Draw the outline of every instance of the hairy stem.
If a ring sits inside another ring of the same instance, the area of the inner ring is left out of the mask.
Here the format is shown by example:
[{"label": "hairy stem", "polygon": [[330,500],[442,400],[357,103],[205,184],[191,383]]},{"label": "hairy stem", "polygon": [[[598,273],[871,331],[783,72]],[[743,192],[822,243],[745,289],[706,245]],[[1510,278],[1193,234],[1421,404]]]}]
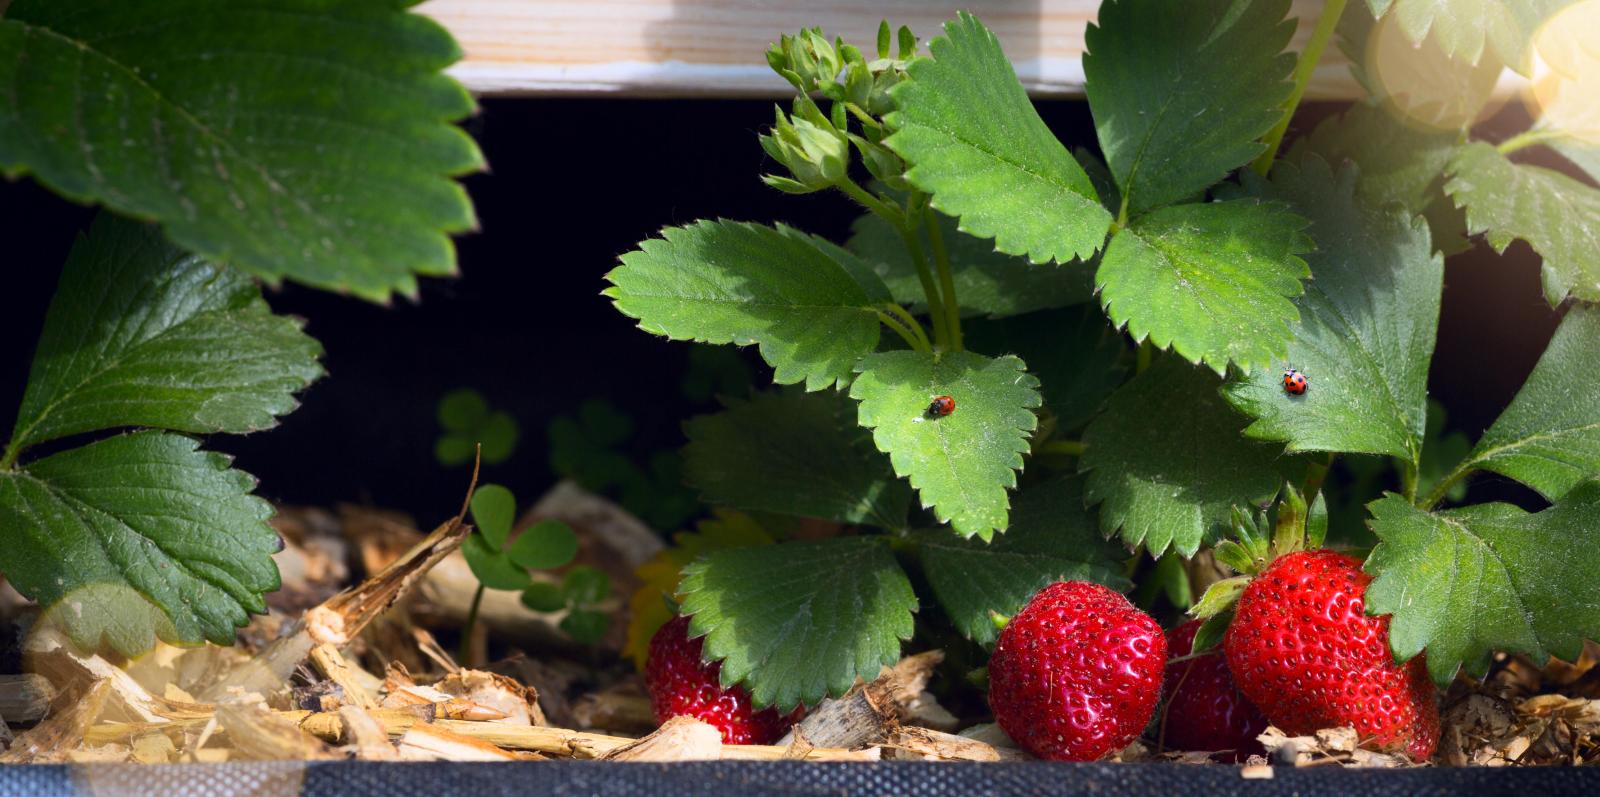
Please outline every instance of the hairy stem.
[{"label": "hairy stem", "polygon": [[[932,350],[925,336],[920,336],[916,334],[899,319],[877,308],[872,309],[882,324],[899,335],[914,351],[925,352]],[[920,323],[916,328],[920,332]]]},{"label": "hairy stem", "polygon": [[1551,139],[1560,138],[1562,134],[1558,131],[1546,128],[1534,128],[1518,134],[1496,146],[1497,151],[1503,155],[1508,155],[1519,150]]},{"label": "hairy stem", "polygon": [[955,351],[963,351],[964,347],[957,294],[953,279],[952,267],[940,228],[931,206],[924,206],[924,222],[926,226],[939,278],[943,300],[950,348]]},{"label": "hairy stem", "polygon": [[911,256],[927,301],[930,318],[933,328],[935,341],[942,348],[948,345],[948,333],[941,295],[934,283],[932,274],[915,230],[901,225],[898,229],[903,242]]},{"label": "hairy stem", "polygon": [[[1470,461],[1464,461],[1449,474],[1438,482],[1428,495],[1419,502],[1414,500],[1415,505],[1424,510],[1430,510],[1437,504],[1445,499],[1452,488],[1476,470],[1474,463]],[[1414,499],[1414,494],[1406,497]]]},{"label": "hairy stem", "polygon": [[1166,659],[1166,665],[1169,666],[1176,663],[1180,663],[1195,660],[1206,656],[1219,655],[1219,650],[1215,647],[1200,651],[1187,654]]},{"label": "hairy stem", "polygon": [[943,306],[929,267],[916,233],[917,216],[914,211],[918,202],[918,194],[914,192],[908,201],[906,211],[883,201],[866,190],[849,177],[845,177],[836,185],[845,193],[871,212],[889,222],[899,234],[917,269],[919,280],[926,296],[936,342],[943,346],[947,339]]},{"label": "hairy stem", "polygon": [[842,191],[870,211],[879,216],[898,228],[904,227],[906,223],[905,215],[897,208],[881,200],[867,191],[847,176],[836,186]]},{"label": "hairy stem", "polygon": [[1266,148],[1251,165],[1258,174],[1265,175],[1269,172],[1297,106],[1303,97],[1324,49],[1331,38],[1346,5],[1346,0],[1326,0],[1317,23],[1305,48],[1300,54],[1293,73],[1294,86],[1285,109],[1277,124],[1269,131],[1264,141]]},{"label": "hairy stem", "polygon": [[1402,461],[1401,466],[1401,477],[1403,496],[1409,501],[1415,502],[1418,484],[1418,468],[1414,461]]},{"label": "hairy stem", "polygon": [[10,470],[16,462],[20,454],[21,448],[19,444],[20,436],[19,438],[12,441],[5,449],[3,455],[0,455],[0,471]]},{"label": "hairy stem", "polygon": [[925,350],[931,350],[932,345],[921,323],[908,311],[898,303],[889,303],[884,306],[888,311],[900,319],[910,331],[914,333],[920,340]]},{"label": "hairy stem", "polygon": [[877,129],[882,129],[881,123],[867,112],[854,103],[846,102],[844,107],[861,123],[865,126]]},{"label": "hairy stem", "polygon": [[920,192],[913,191],[907,200],[906,211],[896,228],[914,263],[927,303],[936,343],[942,348],[948,345],[948,332],[942,296],[935,284],[933,276],[922,247],[916,223],[919,218],[918,208],[923,196]]}]

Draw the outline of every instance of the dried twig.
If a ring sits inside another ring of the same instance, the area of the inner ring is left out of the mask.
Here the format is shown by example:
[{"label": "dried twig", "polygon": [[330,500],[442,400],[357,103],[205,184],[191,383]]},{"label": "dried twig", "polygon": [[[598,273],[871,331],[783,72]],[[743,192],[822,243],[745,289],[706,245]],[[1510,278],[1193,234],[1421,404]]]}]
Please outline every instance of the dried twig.
[{"label": "dried twig", "polygon": [[420,724],[411,727],[400,737],[398,745],[400,757],[407,760],[493,761],[517,760],[517,756],[493,744],[434,725]]},{"label": "dried twig", "polygon": [[324,643],[313,648],[310,653],[310,661],[323,676],[343,690],[343,703],[365,709],[374,709],[379,707],[378,699],[356,678],[356,669],[334,645]]},{"label": "dried twig", "polygon": [[670,719],[649,735],[611,750],[600,757],[606,760],[659,762],[717,760],[721,758],[723,744],[720,731],[716,727],[692,717],[678,716]]},{"label": "dried twig", "polygon": [[89,686],[80,694],[65,694],[57,701],[66,703],[66,708],[55,713],[30,730],[16,736],[10,748],[0,755],[0,763],[46,763],[61,760],[66,752],[77,748],[86,742],[85,735],[94,719],[99,716],[112,690],[110,679],[102,679]]},{"label": "dried twig", "polygon": [[476,467],[460,513],[438,526],[434,531],[381,571],[308,611],[304,617],[249,664],[206,691],[202,698],[213,702],[223,699],[235,688],[269,695],[280,691],[317,644],[346,645],[365,627],[402,597],[431,568],[459,547],[472,529],[464,520],[477,480]]},{"label": "dried twig", "polygon": [[867,684],[859,684],[840,698],[827,700],[809,714],[779,745],[788,746],[797,732],[802,732],[809,743],[821,747],[856,748],[882,740],[898,725],[908,704],[920,698],[934,669],[943,659],[943,651],[933,650],[907,657],[892,667],[885,668],[879,678]]}]

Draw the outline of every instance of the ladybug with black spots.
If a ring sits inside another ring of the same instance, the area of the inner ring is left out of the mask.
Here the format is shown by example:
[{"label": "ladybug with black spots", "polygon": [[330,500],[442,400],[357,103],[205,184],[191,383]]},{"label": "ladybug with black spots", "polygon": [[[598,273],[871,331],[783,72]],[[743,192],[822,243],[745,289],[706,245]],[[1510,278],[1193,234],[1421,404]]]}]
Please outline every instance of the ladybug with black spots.
[{"label": "ladybug with black spots", "polygon": [[951,415],[955,410],[955,401],[951,396],[945,395],[941,395],[933,398],[927,410],[927,414],[933,417],[943,417]]},{"label": "ladybug with black spots", "polygon": [[1309,380],[1304,374],[1293,368],[1287,368],[1283,374],[1283,386],[1286,393],[1295,396],[1305,395],[1309,385]]}]

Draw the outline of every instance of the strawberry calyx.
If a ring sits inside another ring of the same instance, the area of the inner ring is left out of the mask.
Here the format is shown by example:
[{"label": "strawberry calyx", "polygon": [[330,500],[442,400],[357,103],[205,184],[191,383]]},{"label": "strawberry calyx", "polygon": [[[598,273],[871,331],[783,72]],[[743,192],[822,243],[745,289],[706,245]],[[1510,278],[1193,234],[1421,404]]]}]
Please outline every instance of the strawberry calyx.
[{"label": "strawberry calyx", "polygon": [[1286,484],[1272,517],[1263,509],[1245,510],[1237,506],[1233,507],[1231,521],[1232,538],[1218,543],[1212,550],[1215,559],[1240,574],[1211,584],[1189,612],[1189,616],[1204,621],[1194,635],[1191,657],[1205,654],[1220,643],[1233,616],[1233,609],[1249,583],[1277,558],[1297,551],[1321,548],[1329,525],[1325,499],[1319,490],[1309,505],[1300,490],[1292,484]]}]

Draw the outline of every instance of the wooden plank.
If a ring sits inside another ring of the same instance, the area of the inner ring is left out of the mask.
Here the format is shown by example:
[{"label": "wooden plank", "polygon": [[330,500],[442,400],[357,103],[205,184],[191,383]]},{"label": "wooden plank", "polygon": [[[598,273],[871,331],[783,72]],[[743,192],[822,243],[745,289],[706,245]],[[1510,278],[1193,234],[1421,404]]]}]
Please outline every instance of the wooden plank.
[{"label": "wooden plank", "polygon": [[[486,95],[582,95],[780,97],[791,92],[787,84],[769,70],[762,54],[778,35],[816,24],[871,53],[879,20],[908,25],[924,40],[938,34],[941,24],[963,8],[973,10],[998,35],[1026,87],[1038,97],[1082,97],[1084,80],[1081,63],[1085,27],[1095,16],[1100,0],[783,0],[429,0],[417,8],[448,27],[466,50],[466,59],[450,70],[474,92]],[[1363,95],[1336,48],[1329,47],[1307,93],[1313,99],[1355,98]],[[1292,12],[1301,22],[1291,48],[1298,49],[1308,36],[1322,0],[1296,0]]]}]

